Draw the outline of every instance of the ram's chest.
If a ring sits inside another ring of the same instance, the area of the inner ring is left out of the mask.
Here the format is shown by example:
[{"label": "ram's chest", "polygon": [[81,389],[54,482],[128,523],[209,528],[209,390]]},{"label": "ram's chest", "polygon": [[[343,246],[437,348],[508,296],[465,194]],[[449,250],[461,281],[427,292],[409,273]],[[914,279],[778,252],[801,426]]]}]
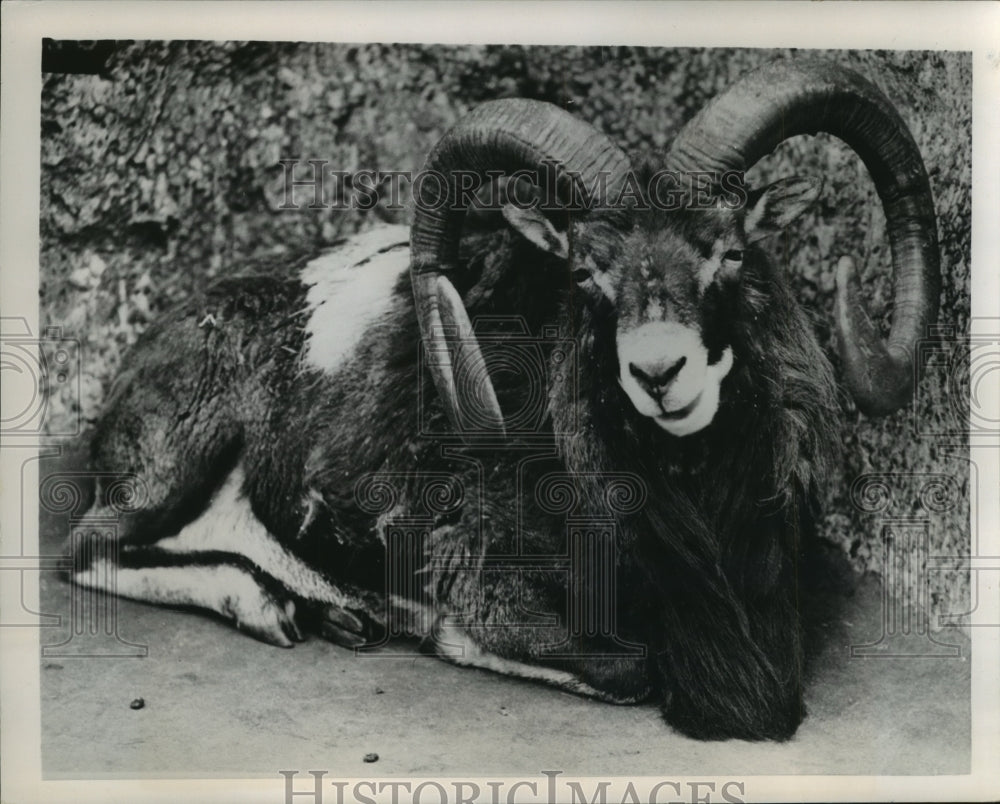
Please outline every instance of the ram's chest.
[{"label": "ram's chest", "polygon": [[384,226],[352,237],[337,248],[308,263],[300,273],[300,280],[308,288],[305,326],[306,336],[303,359],[307,366],[333,375],[357,352],[366,334],[386,320],[393,302],[394,291],[408,268],[409,258],[409,233],[405,226]]}]

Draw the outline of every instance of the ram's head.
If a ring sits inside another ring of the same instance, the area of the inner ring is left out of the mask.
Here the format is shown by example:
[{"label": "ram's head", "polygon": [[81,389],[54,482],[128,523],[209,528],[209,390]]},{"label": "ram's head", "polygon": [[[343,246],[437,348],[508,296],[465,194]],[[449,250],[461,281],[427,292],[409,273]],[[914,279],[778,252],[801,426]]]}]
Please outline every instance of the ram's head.
[{"label": "ram's head", "polygon": [[[866,315],[850,258],[839,261],[836,321],[846,382],[860,409],[869,414],[887,413],[907,403],[912,391],[912,353],[918,338],[936,317],[939,282],[934,206],[921,157],[904,122],[879,90],[852,71],[824,62],[787,60],[754,72],[716,99],[686,126],[661,161],[636,166],[599,132],[551,105],[521,100],[498,101],[480,107],[442,140],[428,160],[427,168],[450,177],[457,169],[483,176],[555,170],[539,205],[506,203],[503,216],[535,245],[564,259],[569,278],[605,320],[614,320],[619,382],[636,410],[676,437],[698,432],[714,419],[734,357],[733,309],[739,302],[748,265],[765,258],[756,244],[785,226],[809,206],[819,192],[820,181],[790,178],[752,192],[743,187],[742,174],[789,136],[826,131],[847,142],[865,161],[883,203],[893,256],[895,288],[892,330],[886,343]],[[503,417],[465,309],[450,277],[458,270],[457,244],[466,206],[455,180],[442,183],[441,197],[421,200],[413,230],[411,272],[424,341],[451,357],[432,366],[435,383],[457,428],[470,415],[503,431]],[[563,211],[553,215],[548,201],[557,198]],[[474,381],[456,381],[456,366],[462,363],[462,375]]]}]

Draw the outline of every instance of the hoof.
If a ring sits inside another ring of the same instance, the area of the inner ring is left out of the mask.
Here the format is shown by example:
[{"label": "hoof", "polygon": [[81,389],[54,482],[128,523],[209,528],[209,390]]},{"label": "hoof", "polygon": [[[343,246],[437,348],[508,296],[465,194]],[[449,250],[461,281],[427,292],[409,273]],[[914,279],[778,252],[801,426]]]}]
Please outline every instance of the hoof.
[{"label": "hoof", "polygon": [[295,643],[303,641],[303,636],[296,622],[296,607],[294,601],[290,599],[280,601],[263,592],[261,598],[249,606],[247,601],[242,601],[231,613],[237,628],[266,643],[285,648],[293,647]]},{"label": "hoof", "polygon": [[319,631],[322,637],[333,643],[346,647],[359,647],[371,641],[374,634],[372,625],[366,616],[361,612],[355,613],[341,607],[330,604],[326,606],[320,611],[319,622]]}]

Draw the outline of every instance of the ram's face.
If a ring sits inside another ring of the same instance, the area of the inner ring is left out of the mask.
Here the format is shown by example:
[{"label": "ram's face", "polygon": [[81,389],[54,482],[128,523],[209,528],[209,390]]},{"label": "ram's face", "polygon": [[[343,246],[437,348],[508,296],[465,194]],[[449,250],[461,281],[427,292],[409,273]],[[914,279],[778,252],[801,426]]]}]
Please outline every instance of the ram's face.
[{"label": "ram's face", "polygon": [[753,258],[752,244],[780,230],[812,204],[821,189],[819,182],[796,178],[779,181],[747,197],[745,203],[720,203],[697,209],[664,210],[652,208],[620,217],[616,214],[571,223],[568,235],[536,210],[507,207],[503,212],[509,223],[536,246],[568,260],[572,280],[601,316],[613,315],[616,327],[615,344],[619,367],[618,380],[635,409],[674,436],[688,436],[710,425],[719,407],[723,382],[734,364],[732,339],[745,257]]},{"label": "ram's face", "polygon": [[651,230],[640,224],[626,239],[617,274],[606,286],[617,312],[616,345],[619,367],[618,381],[639,413],[654,420],[663,429],[674,436],[687,436],[709,425],[719,406],[722,383],[733,365],[731,328],[736,290],[746,245],[740,214],[729,209],[672,214],[666,224]]},{"label": "ram's face", "polygon": [[605,233],[582,232],[575,254],[573,276],[580,287],[594,297],[610,303],[616,320],[616,352],[618,360],[618,381],[636,410],[674,436],[688,436],[710,425],[718,409],[725,379],[734,365],[733,334],[745,258],[753,259],[752,244],[780,230],[810,205],[820,190],[819,183],[798,179],[780,181],[749,197],[747,204],[734,209],[722,203],[706,209],[643,212],[626,233],[618,238],[612,252],[600,248],[611,240]]}]

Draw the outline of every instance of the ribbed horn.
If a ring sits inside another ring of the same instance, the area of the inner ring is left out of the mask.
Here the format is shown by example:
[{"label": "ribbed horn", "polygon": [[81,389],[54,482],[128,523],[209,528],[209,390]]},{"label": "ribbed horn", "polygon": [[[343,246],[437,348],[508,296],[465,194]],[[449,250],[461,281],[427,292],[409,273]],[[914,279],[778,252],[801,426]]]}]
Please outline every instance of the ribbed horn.
[{"label": "ribbed horn", "polygon": [[[434,382],[453,427],[460,433],[483,432],[504,433],[504,422],[494,388],[464,304],[451,278],[459,270],[458,247],[465,211],[453,171],[473,171],[486,181],[488,172],[540,171],[549,166],[555,173],[557,199],[588,202],[588,192],[603,174],[608,188],[618,186],[629,170],[629,159],[605,135],[552,104],[521,99],[506,99],[486,103],[476,108],[445,135],[428,157],[424,170],[428,175],[416,193],[416,210],[411,232],[411,277],[422,338]],[[435,173],[444,180],[430,180]]]},{"label": "ribbed horn", "polygon": [[867,314],[851,259],[840,260],[837,271],[836,326],[847,384],[860,410],[869,415],[887,414],[910,402],[914,385],[914,353],[917,342],[936,319],[941,280],[933,199],[922,157],[904,121],[883,93],[855,71],[820,60],[776,61],[748,75],[705,107],[678,135],[667,156],[667,169],[682,172],[746,171],[785,140],[796,135],[827,132],[844,141],[864,160],[885,210],[894,271],[894,309],[890,336],[885,343]]}]

